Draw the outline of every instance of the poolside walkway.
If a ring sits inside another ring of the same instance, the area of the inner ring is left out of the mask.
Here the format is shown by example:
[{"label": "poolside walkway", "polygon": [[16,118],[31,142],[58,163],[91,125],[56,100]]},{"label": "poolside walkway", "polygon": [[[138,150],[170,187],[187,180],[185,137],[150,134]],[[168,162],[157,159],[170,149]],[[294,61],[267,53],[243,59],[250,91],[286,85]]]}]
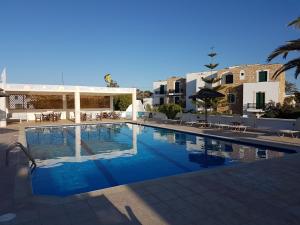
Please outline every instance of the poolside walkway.
[{"label": "poolside walkway", "polygon": [[[8,168],[3,164],[4,158],[4,150],[8,143],[16,138],[18,133],[18,125],[14,125],[7,129],[1,129],[0,143],[0,215],[9,212],[16,213],[17,217],[10,222],[0,224],[45,225],[70,224],[74,225],[81,224],[89,225],[96,224],[176,224],[232,225],[269,224],[275,225],[279,224],[286,225],[299,224],[300,218],[300,154],[292,154],[282,158],[277,158],[231,167],[213,169],[133,184],[116,187],[63,198],[34,196],[27,192],[26,182],[16,182],[21,179],[26,179],[26,167],[24,167],[25,159],[17,150],[11,156],[12,162]],[[263,139],[268,136],[263,134],[249,133],[244,134],[186,127],[181,127],[177,129],[198,129],[194,132],[209,132],[215,134],[221,134],[229,137],[246,138],[249,142],[252,138]],[[299,146],[296,140],[285,138],[286,143],[291,143],[295,147]],[[271,138],[272,142],[277,143],[278,139]],[[25,194],[19,194],[23,189]],[[166,127],[175,125],[161,125]]]}]

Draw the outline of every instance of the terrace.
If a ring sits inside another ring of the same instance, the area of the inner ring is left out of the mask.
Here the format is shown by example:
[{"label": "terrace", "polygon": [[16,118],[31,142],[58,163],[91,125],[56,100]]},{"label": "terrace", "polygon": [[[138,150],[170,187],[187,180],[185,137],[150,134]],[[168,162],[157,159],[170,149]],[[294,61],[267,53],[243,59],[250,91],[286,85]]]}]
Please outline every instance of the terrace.
[{"label": "terrace", "polygon": [[[9,222],[0,224],[125,224],[197,224],[201,223],[210,224],[297,224],[299,220],[299,186],[300,172],[299,167],[300,159],[299,154],[293,154],[288,156],[238,165],[232,167],[212,169],[130,184],[64,197],[37,196],[32,194],[28,176],[28,170],[27,161],[23,154],[17,150],[13,152],[10,159],[12,163],[7,167],[4,163],[4,150],[11,141],[16,140],[24,142],[24,127],[37,123],[30,122],[12,124],[5,129],[1,129],[1,174],[2,180],[0,202],[0,212],[5,213],[11,212],[16,214],[16,218]],[[219,136],[232,140],[237,140],[245,143],[254,141],[258,143],[290,149],[299,150],[300,143],[298,139],[256,132],[239,133],[227,131],[157,123],[149,121],[147,125],[200,134]]]},{"label": "terrace", "polygon": [[76,123],[80,123],[82,117],[82,113],[87,113],[91,115],[91,119],[96,119],[96,115],[104,111],[114,112],[113,101],[114,96],[125,95],[131,95],[133,100],[132,121],[136,120],[136,88],[120,88],[98,87],[77,86],[59,85],[48,85],[26,84],[8,84],[2,83],[3,86],[6,93],[10,95],[8,99],[2,98],[0,103],[1,116],[0,120],[2,128],[6,126],[7,119],[9,120],[28,121],[35,120],[35,114],[45,114],[56,113],[60,115],[60,119],[67,120],[72,120]]}]

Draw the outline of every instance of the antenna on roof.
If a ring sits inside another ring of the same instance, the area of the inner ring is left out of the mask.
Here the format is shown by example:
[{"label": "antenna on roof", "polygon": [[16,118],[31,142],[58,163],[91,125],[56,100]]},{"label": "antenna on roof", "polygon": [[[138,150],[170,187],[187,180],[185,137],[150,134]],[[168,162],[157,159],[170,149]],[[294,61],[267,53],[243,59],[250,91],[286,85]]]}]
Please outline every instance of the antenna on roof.
[{"label": "antenna on roof", "polygon": [[62,85],[64,85],[64,78],[63,73],[62,71],[61,77]]}]

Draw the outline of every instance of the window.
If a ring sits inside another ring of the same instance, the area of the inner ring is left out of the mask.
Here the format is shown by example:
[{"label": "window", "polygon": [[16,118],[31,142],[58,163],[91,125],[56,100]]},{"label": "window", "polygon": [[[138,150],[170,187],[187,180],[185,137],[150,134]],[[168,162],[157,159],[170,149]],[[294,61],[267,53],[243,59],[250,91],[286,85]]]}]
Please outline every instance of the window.
[{"label": "window", "polygon": [[229,104],[235,104],[236,102],[236,95],[232,93],[229,93],[227,96],[227,100]]},{"label": "window", "polygon": [[160,94],[164,94],[165,92],[165,85],[160,85]]},{"label": "window", "polygon": [[244,80],[245,76],[245,72],[246,71],[242,70],[240,72],[240,80]]},{"label": "window", "polygon": [[15,97],[15,100],[18,100],[18,95],[13,96]]},{"label": "window", "polygon": [[160,105],[163,105],[164,103],[164,98],[160,98]]},{"label": "window", "polygon": [[233,83],[233,74],[229,74],[225,76],[225,84],[229,84]]},{"label": "window", "polygon": [[258,74],[258,82],[267,82],[268,80],[268,71],[259,71]]},{"label": "window", "polygon": [[175,104],[179,104],[180,102],[180,98],[179,97],[175,97]]},{"label": "window", "polygon": [[175,93],[180,93],[180,82],[175,82]]}]

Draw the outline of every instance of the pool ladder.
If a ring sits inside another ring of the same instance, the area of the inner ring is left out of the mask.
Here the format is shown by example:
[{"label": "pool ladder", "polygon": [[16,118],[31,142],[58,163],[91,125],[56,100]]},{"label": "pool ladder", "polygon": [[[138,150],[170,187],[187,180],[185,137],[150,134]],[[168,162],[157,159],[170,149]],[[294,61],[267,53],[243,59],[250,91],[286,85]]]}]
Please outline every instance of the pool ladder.
[{"label": "pool ladder", "polygon": [[30,154],[26,147],[24,147],[24,145],[19,142],[15,142],[15,143],[9,145],[9,146],[6,151],[6,164],[8,167],[9,163],[9,157],[8,159],[9,153],[10,151],[18,147],[19,148],[23,151],[25,155],[31,163],[30,167],[31,171],[31,174],[36,167],[37,166],[35,161],[31,155]]}]

